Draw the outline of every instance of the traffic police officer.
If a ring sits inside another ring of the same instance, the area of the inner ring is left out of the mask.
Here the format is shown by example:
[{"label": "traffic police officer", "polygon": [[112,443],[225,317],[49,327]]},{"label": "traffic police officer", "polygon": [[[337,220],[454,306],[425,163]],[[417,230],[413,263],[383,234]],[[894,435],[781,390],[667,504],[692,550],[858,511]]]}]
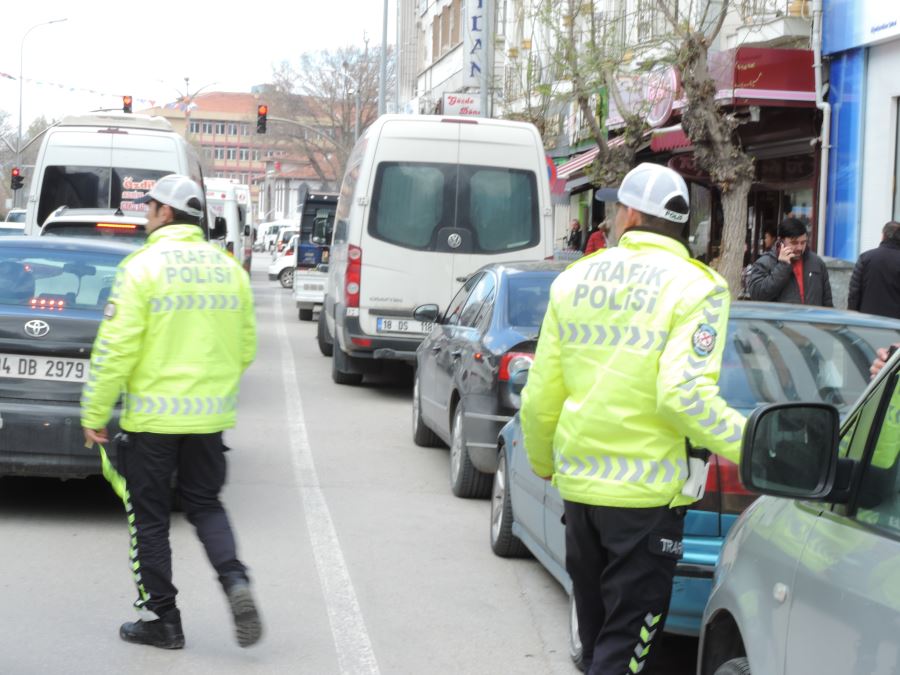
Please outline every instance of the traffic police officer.
[{"label": "traffic police officer", "polygon": [[651,661],[651,643],[665,622],[677,560],[681,557],[684,507],[698,497],[691,484],[704,484],[702,469],[688,482],[688,442],[737,461],[745,419],[719,398],[717,385],[730,302],[726,281],[708,267],[692,258],[680,237],[689,217],[689,195],[682,177],[666,167],[643,163],[627,174],[617,192],[616,234],[620,244],[576,261],[555,280],[522,402],[521,419],[528,458],[535,473],[553,481],[565,501],[567,568],[572,580],[586,672],[597,675],[641,672]]},{"label": "traffic police officer", "polygon": [[92,351],[89,380],[82,393],[82,423],[87,444],[108,442],[106,427],[117,399],[123,394],[120,425],[128,434],[128,442],[119,443],[115,468],[100,445],[103,472],[125,503],[131,535],[131,565],[138,590],[137,609],[146,611],[144,619],[123,624],[119,635],[127,641],[171,649],[183,648],[184,639],[172,576],[169,530],[172,476],[177,471],[178,489],[186,516],[193,525],[228,597],[239,645],[250,646],[261,636],[261,622],[250,590],[245,567],[237,557],[235,541],[228,517],[218,497],[227,473],[221,432],[235,424],[239,378],[254,358],[257,344],[253,299],[247,275],[234,259],[206,241],[201,226],[205,198],[200,186],[187,176],[169,175],[160,179],[141,201],[148,203],[146,245],[122,260]]}]

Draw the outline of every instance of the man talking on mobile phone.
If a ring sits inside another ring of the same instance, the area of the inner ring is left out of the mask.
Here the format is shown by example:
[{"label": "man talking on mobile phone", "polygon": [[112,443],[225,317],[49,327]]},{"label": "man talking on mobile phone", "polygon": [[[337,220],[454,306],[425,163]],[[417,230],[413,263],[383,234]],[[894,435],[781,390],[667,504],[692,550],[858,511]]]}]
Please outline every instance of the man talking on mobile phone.
[{"label": "man talking on mobile phone", "polygon": [[831,288],[825,263],[808,248],[808,235],[805,225],[797,218],[787,218],[779,225],[776,245],[760,257],[752,267],[747,285],[751,300],[756,300],[833,307]]}]

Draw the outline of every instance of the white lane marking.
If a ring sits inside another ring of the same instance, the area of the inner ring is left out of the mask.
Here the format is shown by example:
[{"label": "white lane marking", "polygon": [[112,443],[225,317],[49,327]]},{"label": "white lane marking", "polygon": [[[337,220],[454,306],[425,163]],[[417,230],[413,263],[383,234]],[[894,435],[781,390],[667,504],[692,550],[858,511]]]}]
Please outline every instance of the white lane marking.
[{"label": "white lane marking", "polygon": [[301,495],[315,562],[325,600],[340,672],[350,675],[379,674],[379,669],[362,614],[325,498],[320,487],[302,410],[302,401],[295,373],[295,363],[284,323],[281,293],[275,295],[276,326],[281,355],[289,440],[296,483]]}]

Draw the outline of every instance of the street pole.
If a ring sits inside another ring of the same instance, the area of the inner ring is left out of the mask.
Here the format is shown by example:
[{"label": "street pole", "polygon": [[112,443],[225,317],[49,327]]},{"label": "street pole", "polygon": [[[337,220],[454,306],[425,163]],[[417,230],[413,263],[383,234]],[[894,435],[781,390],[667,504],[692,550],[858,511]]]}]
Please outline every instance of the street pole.
[{"label": "street pole", "polygon": [[490,88],[492,84],[491,70],[493,43],[493,23],[492,0],[484,0],[484,34],[482,67],[481,90],[480,100],[481,114],[484,117],[490,117],[489,102],[490,104]]},{"label": "street pole", "polygon": [[[383,5],[383,23],[380,62],[378,109],[379,116],[385,114],[386,110],[386,100],[385,102],[386,90],[387,62],[387,40],[388,18],[388,0],[384,0]],[[358,128],[356,134],[358,138]]]},{"label": "street pole", "polygon": [[[24,45],[25,39],[31,31],[38,27],[66,21],[67,17],[36,24],[30,27],[23,36],[20,45],[19,96],[18,131],[16,142],[16,155],[15,166],[20,166],[21,160],[22,119],[23,113],[23,67]],[[13,202],[14,207],[18,206],[18,194],[21,190],[14,191]]]}]

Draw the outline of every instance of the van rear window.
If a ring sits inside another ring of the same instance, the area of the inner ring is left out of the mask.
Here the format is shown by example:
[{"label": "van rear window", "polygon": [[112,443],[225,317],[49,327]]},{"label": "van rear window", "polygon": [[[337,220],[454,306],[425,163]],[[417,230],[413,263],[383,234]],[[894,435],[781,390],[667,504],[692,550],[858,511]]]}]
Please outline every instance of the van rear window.
[{"label": "van rear window", "polygon": [[371,236],[402,247],[420,250],[448,250],[440,232],[461,234],[464,243],[459,252],[482,254],[507,252],[532,247],[540,242],[537,182],[533,172],[496,167],[414,162],[384,162],[378,165],[368,229]]},{"label": "van rear window", "polygon": [[57,166],[48,166],[45,170],[41,187],[37,218],[39,225],[58,207],[65,206],[72,208],[121,208],[126,211],[137,211],[146,210],[146,205],[135,204],[133,200],[142,196],[151,189],[158,179],[173,172],[143,169],[133,169],[121,167]]}]

